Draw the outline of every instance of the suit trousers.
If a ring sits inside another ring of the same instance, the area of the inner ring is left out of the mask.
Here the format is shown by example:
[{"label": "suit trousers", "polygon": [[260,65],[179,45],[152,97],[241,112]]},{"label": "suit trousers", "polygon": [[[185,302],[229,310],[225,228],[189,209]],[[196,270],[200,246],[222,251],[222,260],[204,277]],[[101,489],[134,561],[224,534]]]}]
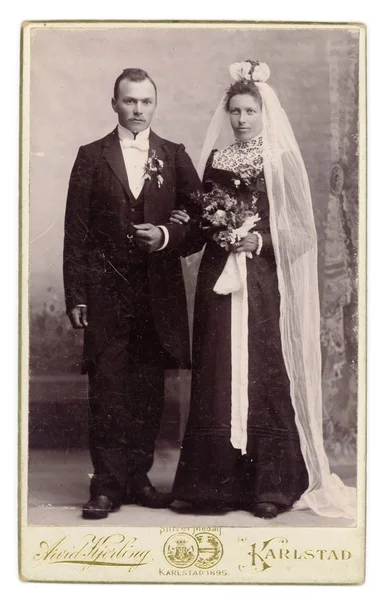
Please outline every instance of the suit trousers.
[{"label": "suit trousers", "polygon": [[[153,465],[155,443],[160,427],[160,423],[164,402],[164,386],[165,352],[161,347],[150,310],[146,273],[140,265],[133,269],[134,310],[131,316],[131,302],[125,303],[122,289],[115,300],[118,304],[119,323],[103,350],[95,357],[88,369],[89,385],[89,447],[94,470],[90,488],[91,497],[102,494],[120,502],[128,486],[138,490],[147,483],[147,473]],[[131,283],[131,269],[128,269],[128,279]]]}]

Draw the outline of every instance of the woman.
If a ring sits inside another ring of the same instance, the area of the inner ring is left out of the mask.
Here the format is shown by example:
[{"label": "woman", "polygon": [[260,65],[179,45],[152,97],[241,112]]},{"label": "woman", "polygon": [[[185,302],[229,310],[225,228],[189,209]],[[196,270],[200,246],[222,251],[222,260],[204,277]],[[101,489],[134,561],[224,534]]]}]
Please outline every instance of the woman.
[{"label": "woman", "polygon": [[[193,348],[193,373],[190,413],[172,493],[177,500],[219,508],[246,508],[261,518],[272,518],[291,507],[304,494],[300,507],[309,506],[326,516],[352,516],[352,495],[335,476],[330,476],[321,433],[320,366],[316,239],[307,174],[289,123],[274,92],[265,82],[270,73],[266,64],[248,61],[229,67],[235,81],[228,89],[211,122],[201,158],[200,172],[208,155],[203,180],[206,194],[215,184],[231,197],[255,207],[257,219],[254,227],[228,252],[209,235],[199,270],[195,306]],[[228,116],[236,141],[220,151],[210,151],[224,125],[223,113]],[[174,211],[172,221],[183,222],[189,217],[183,212]]]}]

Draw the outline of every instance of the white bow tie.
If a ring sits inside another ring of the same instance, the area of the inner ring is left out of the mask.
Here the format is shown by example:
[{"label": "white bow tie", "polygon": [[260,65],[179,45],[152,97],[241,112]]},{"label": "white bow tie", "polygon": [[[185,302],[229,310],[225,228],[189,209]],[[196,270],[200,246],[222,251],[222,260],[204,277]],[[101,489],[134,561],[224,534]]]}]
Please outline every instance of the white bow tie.
[{"label": "white bow tie", "polygon": [[139,150],[143,152],[149,150],[149,141],[148,139],[144,140],[132,139],[125,138],[122,140],[122,144],[123,148],[134,148]]}]

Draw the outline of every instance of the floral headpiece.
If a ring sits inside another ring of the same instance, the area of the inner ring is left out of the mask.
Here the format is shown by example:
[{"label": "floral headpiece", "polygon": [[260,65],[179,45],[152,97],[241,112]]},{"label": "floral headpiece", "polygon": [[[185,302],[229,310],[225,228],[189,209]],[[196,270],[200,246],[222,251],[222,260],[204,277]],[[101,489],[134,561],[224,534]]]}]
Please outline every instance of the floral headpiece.
[{"label": "floral headpiece", "polygon": [[267,64],[262,62],[256,61],[247,60],[242,62],[233,63],[229,68],[230,75],[235,81],[242,80],[257,82],[266,82],[270,75],[270,70]]}]

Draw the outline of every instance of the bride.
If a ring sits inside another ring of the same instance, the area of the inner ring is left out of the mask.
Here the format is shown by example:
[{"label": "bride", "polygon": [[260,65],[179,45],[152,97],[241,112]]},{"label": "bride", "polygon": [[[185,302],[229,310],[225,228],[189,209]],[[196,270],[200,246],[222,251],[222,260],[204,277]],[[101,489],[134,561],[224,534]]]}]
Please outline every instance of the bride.
[{"label": "bride", "polygon": [[[193,369],[190,412],[173,489],[174,498],[193,504],[225,509],[243,508],[262,518],[273,518],[292,507],[311,509],[326,516],[354,518],[355,490],[345,487],[337,476],[331,474],[323,447],[317,268],[317,242],[307,173],[291,127],[274,91],[267,83],[270,68],[264,63],[248,61],[231,65],[230,72],[234,80],[223,97],[210,124],[198,166],[206,194],[215,187],[247,206],[254,206],[257,220],[249,232],[243,229],[231,252],[220,246],[213,235],[202,233],[202,244],[206,243],[199,271],[195,304],[193,343]],[[235,138],[235,142],[220,150],[213,149],[228,120]],[[183,211],[173,211],[172,222],[185,222],[190,216]]]}]

